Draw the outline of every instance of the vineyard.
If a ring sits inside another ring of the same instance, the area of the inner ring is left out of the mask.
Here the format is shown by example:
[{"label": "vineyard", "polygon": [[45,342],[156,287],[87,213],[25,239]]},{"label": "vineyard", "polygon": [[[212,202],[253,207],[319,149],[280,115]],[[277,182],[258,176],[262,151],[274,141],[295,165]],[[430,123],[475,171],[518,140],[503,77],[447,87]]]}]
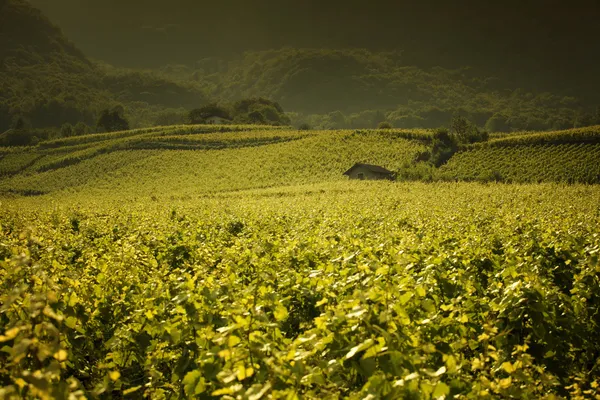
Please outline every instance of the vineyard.
[{"label": "vineyard", "polygon": [[513,183],[528,183],[553,182],[596,184],[600,182],[600,128],[592,127],[551,132],[520,132],[508,134],[493,134],[488,141],[466,146],[452,157],[448,163],[434,173],[436,179],[445,180],[484,181],[482,182],[497,181]]},{"label": "vineyard", "polygon": [[[479,145],[456,154],[438,173],[476,180],[482,163],[503,175],[503,180],[558,181],[563,183],[508,184],[504,183],[349,181],[341,174],[355,162],[373,163],[397,171],[426,149],[431,133],[423,131],[298,131],[287,129],[210,128],[197,126],[95,135],[44,142],[33,148],[0,149],[0,398],[83,399],[127,398],[136,399],[495,399],[600,399],[600,185],[568,184],[559,171],[570,170],[578,182],[597,170],[599,145],[591,143],[529,143],[516,146]],[[489,140],[515,140],[514,135]]]},{"label": "vineyard", "polygon": [[550,132],[518,132],[509,134],[505,133],[495,134],[490,135],[491,140],[484,144],[478,145],[491,146],[511,146],[534,145],[561,144],[577,144],[581,143],[594,144],[600,144],[600,126],[589,127]]},{"label": "vineyard", "polygon": [[598,397],[600,273],[600,192],[596,187],[520,186],[458,184],[364,183],[357,185],[342,182],[283,189],[255,190],[196,200],[175,200],[166,205],[150,201],[125,205],[116,198],[75,200],[76,206],[46,206],[38,197],[3,203],[0,282],[2,337],[0,377],[3,396],[48,398],[124,396],[158,398],[198,397],[203,398],[478,398],[487,397],[528,398]]},{"label": "vineyard", "polygon": [[37,195],[67,190],[116,192],[149,197],[194,196],[210,191],[234,190],[344,180],[342,173],[356,162],[376,163],[393,170],[412,160],[417,153],[425,148],[422,140],[410,140],[403,137],[427,137],[427,132],[333,131],[299,131],[274,129],[223,133],[198,134],[166,133],[161,131],[127,136],[120,132],[117,138],[106,135],[104,141],[85,138],[61,139],[62,146],[56,147],[51,143],[44,143],[32,150],[26,149],[8,154],[0,160],[0,170],[13,171],[12,175],[0,180],[0,192],[30,195]]},{"label": "vineyard", "polygon": [[468,180],[492,180],[510,182],[533,183],[537,182],[594,183],[600,183],[600,144],[581,144],[527,145],[502,147],[498,146],[488,146],[458,153],[445,165],[440,169],[440,175],[445,179]]}]

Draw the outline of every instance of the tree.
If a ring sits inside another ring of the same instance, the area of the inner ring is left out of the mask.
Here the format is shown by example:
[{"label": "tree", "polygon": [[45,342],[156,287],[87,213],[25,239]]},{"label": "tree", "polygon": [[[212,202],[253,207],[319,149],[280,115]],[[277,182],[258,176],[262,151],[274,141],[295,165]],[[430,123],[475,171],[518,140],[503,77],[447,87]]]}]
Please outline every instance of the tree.
[{"label": "tree", "polygon": [[496,113],[487,121],[485,125],[485,129],[490,132],[506,132],[510,131],[510,127],[508,123],[508,119],[504,114]]},{"label": "tree", "polygon": [[245,99],[235,102],[233,105],[233,111],[234,115],[237,115],[249,113],[262,106],[271,106],[275,108],[279,114],[283,114],[284,111],[280,104],[274,101],[264,98],[260,97],[256,98]]},{"label": "tree", "polygon": [[580,112],[576,117],[574,124],[574,128],[579,128],[594,125],[594,120],[593,116],[585,112]]},{"label": "tree", "polygon": [[60,130],[62,138],[63,137],[69,137],[74,135],[74,130],[73,126],[69,123],[66,123],[61,126],[61,130]]},{"label": "tree", "polygon": [[117,106],[110,110],[107,109],[103,110],[96,124],[98,129],[108,132],[121,131],[129,129],[129,125],[128,121],[124,118],[124,111],[122,106]]},{"label": "tree", "polygon": [[254,124],[264,124],[266,121],[264,116],[258,111],[251,111],[247,116],[250,122]]},{"label": "tree", "polygon": [[447,129],[441,128],[436,130],[433,136],[432,143],[431,157],[429,161],[435,166],[439,167],[447,162],[454,154],[458,149],[458,145],[454,137],[449,132]]},{"label": "tree", "polygon": [[29,126],[28,122],[26,120],[23,116],[18,116],[13,119],[12,128],[13,129],[19,131],[27,129]]},{"label": "tree", "polygon": [[245,99],[235,102],[232,107],[234,119],[235,122],[241,123],[277,125],[289,125],[291,121],[289,117],[284,112],[282,107],[276,102],[263,98],[251,98],[249,99]]},{"label": "tree", "polygon": [[451,133],[456,139],[458,143],[466,144],[478,142],[487,140],[488,136],[487,132],[481,132],[474,124],[469,121],[464,117],[460,116],[454,116],[451,122]]},{"label": "tree", "polygon": [[422,117],[412,114],[406,115],[403,113],[394,112],[388,115],[388,120],[390,120],[394,127],[399,128],[419,128],[424,126],[424,120]]},{"label": "tree", "polygon": [[220,106],[216,103],[211,103],[196,109],[191,110],[188,114],[187,119],[188,124],[201,124],[206,123],[207,119],[213,117],[217,117],[228,120],[232,118],[231,117],[229,111],[224,107]]},{"label": "tree", "polygon": [[9,106],[0,102],[0,133],[11,127],[11,118],[10,111]]},{"label": "tree", "polygon": [[334,111],[327,114],[325,119],[326,119],[324,126],[327,129],[340,129],[345,127],[347,123],[347,118],[343,112],[339,111]]},{"label": "tree", "polygon": [[74,133],[74,135],[79,136],[87,134],[90,132],[90,129],[88,125],[81,121],[77,123],[73,129]]},{"label": "tree", "polygon": [[391,124],[388,122],[386,121],[384,121],[378,124],[378,129],[391,129],[393,128]]},{"label": "tree", "polygon": [[290,123],[289,119],[285,115],[281,113],[273,106],[264,105],[257,108],[253,112],[258,112],[263,115],[265,122],[274,125],[285,125]]}]

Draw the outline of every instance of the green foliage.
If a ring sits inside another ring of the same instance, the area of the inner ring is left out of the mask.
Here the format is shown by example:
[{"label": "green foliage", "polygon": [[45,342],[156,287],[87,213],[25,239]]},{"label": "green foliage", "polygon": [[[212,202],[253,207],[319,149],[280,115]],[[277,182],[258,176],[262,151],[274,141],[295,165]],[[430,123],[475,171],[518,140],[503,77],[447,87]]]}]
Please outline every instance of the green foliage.
[{"label": "green foliage", "polygon": [[583,183],[595,184],[600,183],[600,165],[597,161],[600,156],[600,144],[581,144],[526,145],[502,147],[498,146],[483,146],[457,153],[440,171],[440,178],[447,179],[520,182],[550,182]]},{"label": "green foliage", "polygon": [[74,127],[69,123],[64,123],[61,128],[60,133],[62,137],[69,137],[74,135],[75,134]]},{"label": "green foliage", "polygon": [[483,146],[504,147],[528,145],[561,144],[578,144],[582,143],[589,144],[596,144],[600,143],[600,127],[596,126],[587,128],[573,129],[543,133],[531,132],[519,132],[508,135],[504,135],[492,136],[488,143],[482,144],[478,144],[475,146]]},{"label": "green foliage", "polygon": [[393,112],[387,115],[387,119],[392,123],[394,127],[399,128],[422,128],[425,124],[425,120],[423,117],[416,115],[405,115],[400,112]]},{"label": "green foliage", "polygon": [[115,68],[107,65],[101,65],[101,87],[105,88],[112,94],[116,101],[126,104],[143,103],[147,106],[160,106],[164,108],[177,108],[182,107],[190,109],[207,101],[204,91],[189,82],[174,81],[166,78],[155,72],[124,69]]},{"label": "green foliage", "polygon": [[[426,161],[438,168],[448,162],[459,149],[459,147],[477,142],[488,141],[488,136],[487,132],[482,132],[472,123],[462,116],[454,116],[451,121],[450,126],[450,130],[443,128],[438,129],[434,132],[430,150],[418,154],[414,161],[417,163]],[[410,178],[415,176],[415,172],[413,171],[409,173]],[[422,171],[416,175],[422,175]],[[427,178],[432,177],[428,173]]]},{"label": "green foliage", "polygon": [[262,98],[251,98],[242,100],[227,105],[219,105],[215,103],[208,104],[202,107],[193,110],[189,112],[185,122],[192,124],[204,124],[210,121],[211,118],[216,118],[223,122],[232,121],[236,124],[246,125],[250,124],[280,126],[290,124],[290,120],[285,114],[282,108],[278,103]]},{"label": "green foliage", "polygon": [[124,115],[124,109],[121,107],[115,107],[111,110],[103,110],[96,124],[98,130],[101,131],[107,132],[124,131],[129,130],[129,124]]},{"label": "green foliage", "polygon": [[[166,191],[184,196],[199,193],[198,180],[205,183],[204,189],[211,192],[227,189],[234,190],[281,185],[346,180],[342,173],[355,163],[360,162],[383,165],[392,170],[413,159],[416,153],[424,149],[423,141],[430,137],[427,132],[395,131],[298,131],[267,126],[190,126],[185,126],[99,134],[58,139],[41,143],[36,149],[20,150],[24,158],[33,153],[40,158],[23,169],[22,173],[0,182],[0,192],[21,193],[43,193],[90,188],[97,182],[103,187],[118,191],[120,187],[129,187],[133,190],[142,189],[141,196],[155,196]],[[154,172],[159,165],[162,173],[158,175]],[[121,179],[132,180],[125,184]],[[152,186],[152,193],[145,192]]]},{"label": "green foliage", "polygon": [[59,133],[51,129],[10,129],[0,135],[0,146],[27,146],[36,145],[38,142],[59,136]]},{"label": "green foliage", "polygon": [[191,110],[188,114],[187,119],[187,123],[192,124],[205,124],[209,118],[214,117],[225,120],[231,120],[231,117],[227,109],[216,104],[216,103],[212,103],[196,109]]},{"label": "green foliage", "polygon": [[26,129],[30,129],[31,127],[30,125],[23,116],[16,116],[12,124],[11,128],[14,130],[18,131],[22,131]]},{"label": "green foliage", "polygon": [[257,98],[251,98],[238,101],[232,104],[234,120],[236,123],[245,124],[256,124],[281,126],[290,125],[290,120],[285,114],[283,109],[279,103],[263,98],[259,97]]},{"label": "green foliage", "polygon": [[187,116],[184,112],[171,111],[164,111],[157,114],[152,124],[154,126],[166,126],[179,125],[184,124]]},{"label": "green foliage", "polygon": [[9,152],[0,154],[0,176],[13,175],[18,173],[24,170],[34,164],[41,156],[33,152],[23,153],[19,151]]},{"label": "green foliage", "polygon": [[[463,180],[472,181],[598,183],[600,175],[597,166],[597,128],[546,133],[523,133],[508,135],[493,135],[488,142],[458,146],[450,131],[403,130],[305,131],[266,126],[210,125],[181,125],[69,137],[42,141],[34,148],[0,149],[0,169],[12,177],[0,181],[0,193],[47,193],[62,190],[90,190],[98,181],[108,190],[118,190],[122,187],[139,188],[138,180],[153,187],[152,193],[142,192],[139,196],[154,196],[166,190],[185,197],[198,192],[198,179],[210,184],[206,186],[218,191],[228,187],[234,190],[286,184],[296,184],[343,180],[341,173],[357,162],[381,165],[398,173],[399,180]],[[159,164],[165,175],[150,173]],[[35,132],[38,137],[49,132]],[[444,166],[437,171],[430,166]]]},{"label": "green foliage", "polygon": [[506,132],[510,131],[510,126],[507,117],[501,114],[496,113],[487,121],[485,125],[485,129],[490,132]]},{"label": "green foliage", "polygon": [[380,123],[379,122],[378,129],[392,129],[393,127],[389,122],[385,121]]},{"label": "green foliage", "polygon": [[11,0],[4,3],[0,17],[0,132],[8,129],[16,116],[25,116],[31,125],[26,128],[37,128],[60,127],[67,122],[75,126],[79,121],[93,126],[103,110],[119,103],[125,105],[133,122],[149,126],[155,116],[143,116],[151,112],[156,115],[168,108],[189,107],[207,101],[204,91],[190,83],[175,82],[149,72],[121,70],[92,63],[45,17],[28,3],[21,0]]},{"label": "green foliage", "polygon": [[[455,139],[448,131],[357,130],[353,131],[300,131],[264,126],[191,126],[187,125],[62,138],[31,148],[0,149],[0,199],[3,211],[0,217],[0,395],[4,398],[190,397],[305,398],[429,398],[436,397],[589,398],[598,394],[598,375],[592,371],[600,354],[598,314],[600,193],[597,186],[374,182],[346,181],[341,173],[356,161],[377,164],[396,170],[398,180],[435,180],[462,162],[478,182],[514,181],[515,177],[497,161],[501,150],[506,152],[504,165],[520,172],[579,165],[571,177],[597,163],[599,145],[585,142],[538,147],[491,145],[512,137],[496,137],[489,143],[466,146],[439,170],[427,163],[412,164],[430,142],[449,147]],[[548,134],[555,140],[591,138],[589,130]],[[464,158],[479,153],[478,164],[466,164]]]},{"label": "green foliage", "polygon": [[[597,187],[548,185],[511,187],[506,185],[339,182],[326,184],[232,192],[225,190],[214,197],[174,199],[167,202],[144,200],[122,193],[90,191],[79,197],[72,193],[38,200],[4,199],[0,218],[0,343],[0,395],[4,398],[91,398],[136,396],[150,399],[203,397],[280,398],[487,398],[592,398],[598,395],[598,376],[594,369],[600,353],[598,316],[600,193]],[[49,198],[60,200],[62,208],[49,203]]]},{"label": "green foliage", "polygon": [[414,162],[404,164],[396,173],[396,181],[415,181],[430,182],[434,180],[437,174],[435,166],[428,162],[431,157],[431,153],[427,150],[418,154]]},{"label": "green foliage", "polygon": [[[399,54],[370,52],[366,50],[287,49],[245,53],[243,57],[230,63],[215,62],[210,68],[203,65],[197,70],[176,68],[172,78],[183,79],[188,75],[203,83],[209,94],[226,101],[248,96],[261,96],[277,101],[287,109],[296,112],[298,118],[292,121],[295,126],[304,121],[319,129],[374,128],[382,121],[388,121],[397,128],[437,128],[444,125],[458,112],[481,128],[489,121],[488,131],[546,130],[572,128],[579,113],[592,114],[594,109],[578,99],[545,93],[534,93],[508,86],[466,68],[452,70],[441,68],[424,69],[405,65]],[[340,113],[333,119],[331,113]]]},{"label": "green foliage", "polygon": [[469,144],[488,140],[488,136],[487,132],[479,130],[474,124],[469,121],[464,117],[460,116],[454,116],[450,124],[450,133],[454,136],[455,140],[458,144]]},{"label": "green foliage", "polygon": [[441,128],[434,132],[432,143],[429,162],[436,167],[439,167],[444,164],[455,154],[458,149],[458,144],[456,136],[451,134],[447,129]]},{"label": "green foliage", "polygon": [[91,133],[90,128],[90,127],[83,122],[79,121],[73,128],[73,134],[76,136],[87,135],[85,134]]},{"label": "green foliage", "polygon": [[[34,128],[59,127],[66,123],[74,125],[81,122],[94,126],[104,109],[123,103],[132,127],[166,125],[183,122],[173,112],[181,114],[212,98],[224,103],[251,96],[252,101],[239,103],[231,113],[237,124],[256,123],[278,125],[299,125],[300,120],[320,129],[371,129],[384,120],[399,128],[436,128],[446,123],[453,114],[460,113],[480,127],[490,121],[490,131],[563,129],[597,123],[593,109],[576,99],[544,93],[536,94],[490,84],[490,80],[466,68],[454,70],[439,68],[423,69],[404,65],[397,53],[375,53],[364,50],[344,50],[286,49],[263,52],[248,52],[241,59],[228,63],[217,60],[198,63],[198,70],[182,66],[174,66],[157,71],[135,71],[92,63],[64,37],[62,33],[37,11],[23,1],[12,0],[2,9],[0,102],[0,132],[8,129],[15,115],[27,116]],[[292,120],[283,113],[282,106],[297,113],[300,119]],[[500,113],[506,116],[501,124],[493,118]]]}]

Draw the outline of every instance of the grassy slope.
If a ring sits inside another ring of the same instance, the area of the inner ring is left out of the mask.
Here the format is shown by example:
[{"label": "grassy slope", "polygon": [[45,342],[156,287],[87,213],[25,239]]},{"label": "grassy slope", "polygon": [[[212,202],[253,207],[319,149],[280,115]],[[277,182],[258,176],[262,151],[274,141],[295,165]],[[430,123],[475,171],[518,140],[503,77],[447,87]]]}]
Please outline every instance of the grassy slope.
[{"label": "grassy slope", "polygon": [[[429,133],[425,131],[300,131],[279,128],[250,126],[173,126],[70,138],[44,142],[34,148],[0,149],[0,193],[35,195],[65,191],[79,191],[160,198],[204,195],[218,192],[336,181],[343,180],[342,172],[358,161],[382,165],[391,170],[398,170],[412,161],[417,153],[425,149]],[[598,128],[545,133],[525,133],[507,136],[496,135],[486,144],[473,146],[456,154],[447,165],[436,171],[437,178],[448,180],[503,180],[513,182],[544,182],[597,183],[600,177]]]},{"label": "grassy slope", "polygon": [[0,170],[11,171],[12,175],[0,181],[0,191],[27,194],[50,193],[67,189],[95,190],[136,195],[171,196],[320,182],[344,179],[342,173],[356,162],[379,164],[393,170],[410,161],[424,146],[421,142],[402,138],[409,135],[427,137],[427,132],[327,131],[298,131],[260,127],[230,127],[234,132],[205,133],[209,126],[172,127],[76,138],[44,143],[36,148],[22,151],[22,160],[16,154],[7,154],[0,162]]}]

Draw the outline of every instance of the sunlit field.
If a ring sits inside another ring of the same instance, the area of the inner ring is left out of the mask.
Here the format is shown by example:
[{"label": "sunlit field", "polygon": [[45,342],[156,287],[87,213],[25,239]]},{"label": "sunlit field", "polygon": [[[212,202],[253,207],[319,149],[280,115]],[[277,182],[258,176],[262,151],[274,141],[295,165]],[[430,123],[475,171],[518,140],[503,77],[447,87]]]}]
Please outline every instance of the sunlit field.
[{"label": "sunlit field", "polygon": [[[210,133],[199,127],[168,127],[150,131],[95,135],[2,152],[0,172],[0,398],[98,398],[361,399],[598,398],[600,342],[600,187],[548,178],[546,183],[350,181],[341,174],[356,162],[377,164],[398,172],[427,147],[430,131],[304,131],[248,128]],[[490,146],[461,151],[440,172],[471,164],[475,168],[503,156],[491,139]],[[536,159],[545,160],[562,151],[550,152],[546,143]],[[594,144],[582,144],[572,150],[596,148]]]}]

